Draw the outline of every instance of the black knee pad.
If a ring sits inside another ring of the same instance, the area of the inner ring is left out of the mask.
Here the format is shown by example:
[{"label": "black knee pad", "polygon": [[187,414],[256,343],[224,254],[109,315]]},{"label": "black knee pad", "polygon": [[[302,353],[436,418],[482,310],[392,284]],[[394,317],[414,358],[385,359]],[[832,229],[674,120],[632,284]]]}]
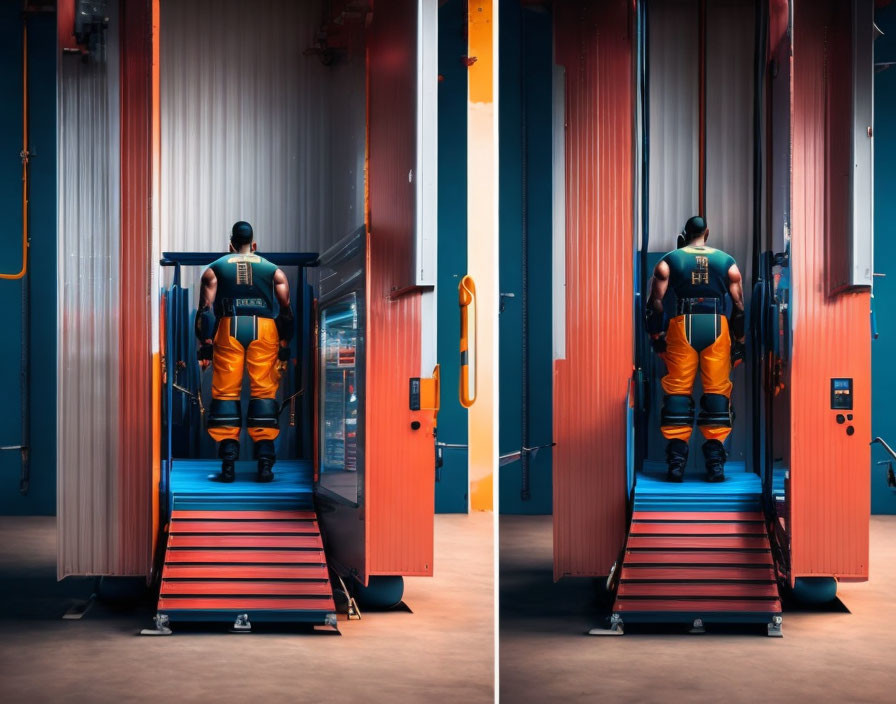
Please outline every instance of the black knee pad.
[{"label": "black knee pad", "polygon": [[247,423],[248,427],[262,427],[275,428],[279,427],[278,412],[278,405],[276,399],[263,399],[253,398],[250,399],[247,417]]},{"label": "black knee pad", "polygon": [[720,394],[704,394],[701,399],[701,410],[698,417],[698,425],[703,425],[723,427],[732,427],[732,416],[729,398]]},{"label": "black knee pad", "polygon": [[229,439],[219,442],[218,455],[221,460],[228,461],[235,461],[238,459],[240,452],[240,445],[237,440]]},{"label": "black knee pad", "polygon": [[238,428],[242,427],[242,422],[241,401],[223,400],[213,399],[210,404],[208,424],[209,427],[221,427]]},{"label": "black knee pad", "polygon": [[694,401],[690,396],[680,395],[665,395],[661,415],[661,426],[680,426],[691,427],[694,422]]}]

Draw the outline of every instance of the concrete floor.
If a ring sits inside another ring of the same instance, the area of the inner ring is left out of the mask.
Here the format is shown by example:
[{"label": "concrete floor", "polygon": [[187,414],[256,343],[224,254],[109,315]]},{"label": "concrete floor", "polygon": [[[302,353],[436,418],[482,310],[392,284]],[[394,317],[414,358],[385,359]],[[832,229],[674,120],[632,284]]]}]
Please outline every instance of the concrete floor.
[{"label": "concrete floor", "polygon": [[17,702],[247,702],[315,701],[338,702],[493,702],[493,516],[479,513],[468,515],[440,515],[435,518],[435,577],[406,579],[405,602],[414,611],[365,612],[361,621],[340,621],[341,637],[323,634],[267,633],[242,634],[179,632],[170,637],[139,637],[138,630],[150,625],[151,605],[116,610],[97,603],[81,621],[64,621],[60,617],[73,599],[91,594],[93,580],[56,581],[55,519],[0,517],[0,624],[4,629],[0,651],[0,699],[6,704]]},{"label": "concrete floor", "polygon": [[837,594],[849,612],[785,611],[783,640],[732,630],[691,637],[681,630],[628,633],[621,637],[590,637],[583,634],[607,613],[592,579],[552,580],[552,532],[550,516],[504,516],[500,524],[500,685],[502,702],[604,701],[623,702],[764,702],[896,702],[896,516],[871,517],[871,579],[866,583],[841,584]]}]

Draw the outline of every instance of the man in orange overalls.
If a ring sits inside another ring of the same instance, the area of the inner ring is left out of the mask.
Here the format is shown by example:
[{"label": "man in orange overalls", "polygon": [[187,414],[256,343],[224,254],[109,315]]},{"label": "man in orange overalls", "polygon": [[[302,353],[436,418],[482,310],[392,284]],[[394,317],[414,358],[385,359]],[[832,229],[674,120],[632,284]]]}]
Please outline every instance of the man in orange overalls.
[{"label": "man in orange overalls", "polygon": [[274,439],[279,435],[279,411],[276,399],[283,365],[289,358],[288,342],[293,335],[294,325],[288,281],[283,271],[257,254],[251,226],[241,220],[233,226],[229,253],[212,263],[202,276],[199,305],[195,323],[195,333],[199,342],[198,358],[203,369],[213,362],[212,400],[209,413],[208,432],[219,444],[219,456],[223,462],[219,481],[232,482],[235,478],[235,462],[239,455],[239,438],[242,425],[241,394],[244,366],[248,368],[251,395],[247,419],[248,432],[253,441],[259,482],[270,482],[273,478],[272,467],[275,461]]},{"label": "man in orange overalls", "polygon": [[[707,246],[708,228],[703,217],[696,216],[689,219],[680,235],[678,248],[664,256],[655,268],[645,313],[647,330],[651,337],[653,347],[665,362],[668,372],[661,381],[665,393],[660,429],[668,442],[666,451],[669,481],[682,481],[695,414],[694,402],[691,395],[697,371],[701,373],[703,392],[697,424],[706,440],[703,446],[708,482],[723,481],[726,454],[723,443],[732,430],[730,369],[744,360],[745,316],[741,274],[733,257],[722,251]],[[676,296],[676,314],[664,330],[663,298],[670,284]],[[726,296],[730,296],[732,303],[730,321],[724,314]]]}]

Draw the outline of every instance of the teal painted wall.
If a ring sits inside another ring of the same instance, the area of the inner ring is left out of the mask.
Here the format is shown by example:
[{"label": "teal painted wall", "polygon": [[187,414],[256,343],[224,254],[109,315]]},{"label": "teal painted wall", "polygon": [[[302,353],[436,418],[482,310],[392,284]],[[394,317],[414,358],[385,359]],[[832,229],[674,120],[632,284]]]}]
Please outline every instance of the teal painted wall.
[{"label": "teal painted wall", "polygon": [[[45,13],[29,16],[30,164],[31,294],[31,344],[28,353],[31,365],[31,488],[25,497],[19,493],[20,461],[19,451],[0,451],[0,515],[54,515],[56,507],[56,401],[56,121],[55,14]],[[20,0],[0,0],[0,94],[4,108],[0,112],[0,212],[2,216],[2,261],[0,267],[4,273],[17,272],[21,265],[22,210],[21,205],[22,95],[22,17]],[[0,445],[21,445],[21,399],[22,281],[0,280],[0,302],[5,318],[4,334],[0,337],[0,396],[3,400],[3,422],[0,428]]]},{"label": "teal painted wall", "polygon": [[[552,162],[551,151],[552,85],[552,29],[550,12],[536,9],[522,9],[516,0],[500,5],[500,202],[500,292],[513,294],[514,298],[504,298],[504,310],[500,314],[499,444],[501,455],[520,450],[522,443],[523,400],[520,381],[523,373],[522,338],[522,302],[523,280],[522,261],[523,195],[525,187],[528,240],[528,346],[529,352],[528,393],[529,446],[548,444],[552,438],[552,318],[551,311]],[[521,497],[522,464],[518,460],[500,468],[500,512],[507,514],[550,514],[552,509],[551,449],[543,449],[530,462],[530,499]],[[524,151],[527,169],[524,177],[522,168]]]},{"label": "teal painted wall", "polygon": [[[875,163],[874,210],[874,245],[875,271],[886,274],[886,278],[876,278],[874,285],[874,307],[879,335],[872,343],[872,436],[882,436],[891,445],[896,444],[896,417],[892,400],[896,395],[896,366],[892,363],[896,356],[896,199],[892,196],[896,185],[896,65],[875,74],[874,157]],[[889,458],[879,445],[873,445],[871,474],[872,490],[872,513],[896,514],[896,494],[886,486],[886,467],[875,462]],[[875,63],[896,62],[896,4],[876,9],[876,24],[885,33],[875,41]]]},{"label": "teal painted wall", "polygon": [[[465,3],[461,0],[449,0],[439,8],[439,71],[440,77],[438,103],[438,275],[437,284],[438,334],[437,353],[441,377],[441,407],[438,418],[438,440],[454,444],[466,444],[468,435],[467,412],[458,401],[459,369],[459,329],[458,286],[467,269],[467,145],[467,69],[462,60],[467,53]],[[437,474],[435,508],[437,513],[462,513],[468,510],[468,456],[465,449],[445,449],[444,464]]]}]

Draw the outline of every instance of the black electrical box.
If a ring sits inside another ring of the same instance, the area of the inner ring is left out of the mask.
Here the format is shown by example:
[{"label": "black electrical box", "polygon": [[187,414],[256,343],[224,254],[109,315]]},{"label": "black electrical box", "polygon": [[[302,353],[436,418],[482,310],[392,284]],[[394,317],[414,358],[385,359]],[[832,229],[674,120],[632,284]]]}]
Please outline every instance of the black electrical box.
[{"label": "black electrical box", "polygon": [[853,378],[831,378],[831,409],[838,410],[853,410]]},{"label": "black electrical box", "polygon": [[415,411],[421,410],[421,382],[420,378],[410,378],[409,391],[409,406],[410,410]]}]

